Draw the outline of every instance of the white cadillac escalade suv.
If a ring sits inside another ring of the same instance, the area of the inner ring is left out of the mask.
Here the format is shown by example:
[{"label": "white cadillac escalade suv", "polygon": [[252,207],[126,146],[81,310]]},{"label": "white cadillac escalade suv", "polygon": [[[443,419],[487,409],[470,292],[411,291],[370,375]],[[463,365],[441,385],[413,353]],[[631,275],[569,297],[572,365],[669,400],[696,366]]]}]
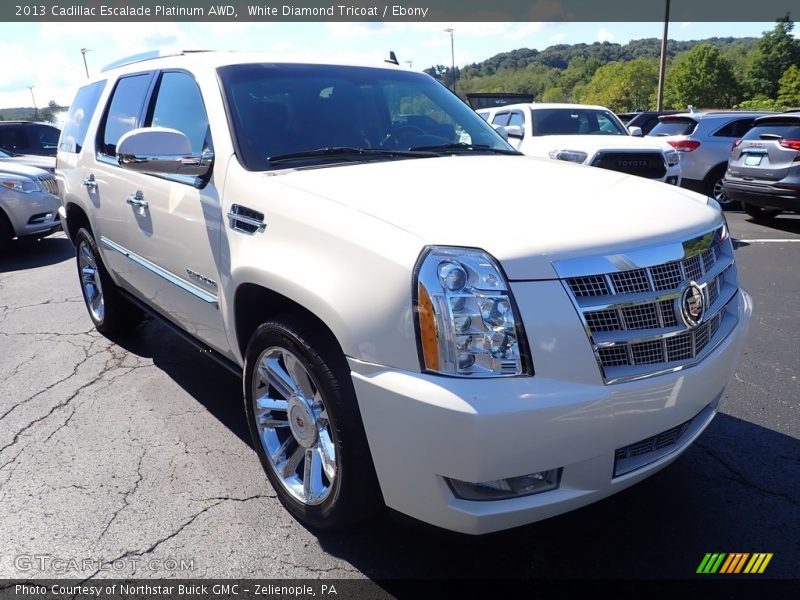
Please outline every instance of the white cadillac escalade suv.
[{"label": "white cadillac escalade suv", "polygon": [[429,76],[390,65],[299,64],[233,53],[186,53],[156,58],[139,57],[111,67],[79,90],[59,144],[57,173],[63,225],[76,247],[79,280],[91,320],[104,335],[135,328],[143,310],[154,313],[243,377],[244,408],[260,460],[283,505],[311,528],[343,527],[383,506],[450,530],[479,534],[513,527],[571,510],[622,490],[669,464],[697,438],[714,416],[743,346],[752,311],[750,297],[739,288],[732,244],[719,206],[707,197],[624,174],[520,155],[464,103]]}]

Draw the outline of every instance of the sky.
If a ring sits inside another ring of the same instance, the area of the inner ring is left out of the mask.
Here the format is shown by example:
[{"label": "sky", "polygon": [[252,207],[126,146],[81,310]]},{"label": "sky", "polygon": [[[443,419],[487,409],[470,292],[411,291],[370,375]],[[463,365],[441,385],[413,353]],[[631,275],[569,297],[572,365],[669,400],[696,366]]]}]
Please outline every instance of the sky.
[{"label": "sky", "polygon": [[[323,56],[335,60],[380,63],[392,49],[402,65],[421,70],[437,64],[449,65],[451,61],[450,34],[443,29],[454,28],[455,63],[460,66],[482,61],[496,54],[524,47],[541,50],[554,44],[589,43],[606,41],[624,44],[632,39],[662,36],[663,23],[538,23],[393,23],[325,22],[303,23],[188,23],[172,22],[150,23],[13,23],[1,22],[0,31],[0,108],[36,105],[43,108],[52,100],[67,106],[86,77],[81,49],[88,46],[86,60],[90,75],[95,76],[103,66],[125,56],[156,49],[205,49],[261,51],[289,60]],[[773,27],[774,23],[702,23],[670,23],[669,39],[692,40],[717,36],[756,37]]]}]

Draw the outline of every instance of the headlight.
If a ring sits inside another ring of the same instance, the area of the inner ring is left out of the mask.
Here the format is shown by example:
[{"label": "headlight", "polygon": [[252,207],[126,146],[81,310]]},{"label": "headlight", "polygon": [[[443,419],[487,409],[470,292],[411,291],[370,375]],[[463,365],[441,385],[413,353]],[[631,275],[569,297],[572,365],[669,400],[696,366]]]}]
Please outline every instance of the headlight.
[{"label": "headlight", "polygon": [[486,253],[477,249],[450,247],[429,247],[423,252],[417,265],[414,286],[418,341],[423,369],[430,372],[462,377],[487,377],[529,375],[533,374],[522,324],[506,279],[496,261]]},{"label": "headlight", "polygon": [[27,177],[8,174],[0,174],[0,185],[17,192],[25,193],[29,193],[42,191],[42,189],[38,182]]},{"label": "headlight", "polygon": [[578,163],[584,163],[589,155],[586,152],[570,150],[553,150],[548,153],[549,157],[552,159],[560,160]]},{"label": "headlight", "polygon": [[665,158],[669,166],[675,166],[679,164],[681,159],[680,153],[674,150],[670,150],[665,152]]},{"label": "headlight", "polygon": [[724,210],[723,210],[721,206],[715,199],[711,197],[707,197],[707,204],[715,209],[719,212],[723,222],[721,231],[720,232],[720,242],[726,241],[730,236],[730,232]]}]

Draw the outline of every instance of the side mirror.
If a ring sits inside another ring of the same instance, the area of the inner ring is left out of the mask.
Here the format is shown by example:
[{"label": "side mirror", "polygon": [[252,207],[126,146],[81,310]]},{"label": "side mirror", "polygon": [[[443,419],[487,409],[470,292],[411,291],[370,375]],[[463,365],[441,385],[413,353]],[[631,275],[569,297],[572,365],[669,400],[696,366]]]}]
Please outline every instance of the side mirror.
[{"label": "side mirror", "polygon": [[507,130],[505,126],[497,125],[492,124],[492,126],[497,133],[506,141],[508,141],[508,134]]},{"label": "side mirror", "polygon": [[505,127],[509,138],[515,138],[522,139],[524,136],[524,127],[520,125],[509,125]]},{"label": "side mirror", "polygon": [[132,130],[123,135],[118,142],[116,150],[118,163],[121,167],[140,172],[181,175],[200,177],[207,175],[211,170],[214,156],[212,152],[208,151],[201,154],[192,152],[191,143],[186,135],[174,129],[152,127]]},{"label": "side mirror", "polygon": [[638,137],[644,137],[643,134],[641,127],[635,126],[630,126],[629,125],[628,130],[631,136]]}]

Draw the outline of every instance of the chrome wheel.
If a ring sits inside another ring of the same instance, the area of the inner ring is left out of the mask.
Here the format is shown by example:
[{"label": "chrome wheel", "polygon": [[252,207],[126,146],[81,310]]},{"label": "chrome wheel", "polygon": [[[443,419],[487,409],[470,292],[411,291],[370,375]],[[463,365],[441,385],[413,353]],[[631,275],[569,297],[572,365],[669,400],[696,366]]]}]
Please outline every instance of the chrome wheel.
[{"label": "chrome wheel", "polygon": [[252,408],[259,440],[266,455],[268,465],[287,492],[296,500],[307,505],[318,505],[325,501],[332,489],[337,475],[337,458],[325,401],[320,392],[320,387],[297,356],[285,348],[273,346],[261,352],[253,370],[251,388]]},{"label": "chrome wheel", "polygon": [[712,196],[722,207],[726,207],[732,204],[732,199],[724,192],[723,185],[723,178],[717,179],[712,188]]},{"label": "chrome wheel", "polygon": [[89,310],[94,321],[98,323],[103,321],[105,314],[105,305],[102,287],[97,262],[91,247],[86,241],[82,241],[79,246],[78,251],[78,262],[82,287],[88,310]]}]

